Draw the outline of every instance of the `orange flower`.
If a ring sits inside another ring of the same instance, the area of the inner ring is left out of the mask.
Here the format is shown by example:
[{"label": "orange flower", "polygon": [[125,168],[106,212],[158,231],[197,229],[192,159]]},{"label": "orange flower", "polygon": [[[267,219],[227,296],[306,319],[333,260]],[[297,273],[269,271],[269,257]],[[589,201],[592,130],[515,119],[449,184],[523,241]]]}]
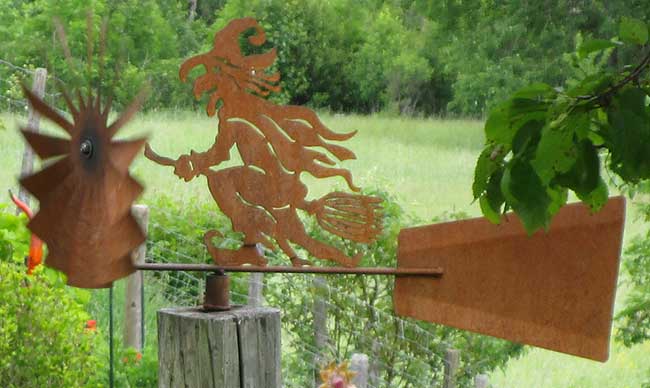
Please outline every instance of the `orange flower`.
[{"label": "orange flower", "polygon": [[88,320],[85,325],[85,329],[89,331],[96,331],[97,325],[97,321],[93,319],[89,320]]},{"label": "orange flower", "polygon": [[137,352],[135,357],[136,361],[140,361],[142,358],[142,354],[139,352]]},{"label": "orange flower", "polygon": [[124,357],[122,360],[122,362],[126,364],[127,362],[128,364],[128,357]]}]

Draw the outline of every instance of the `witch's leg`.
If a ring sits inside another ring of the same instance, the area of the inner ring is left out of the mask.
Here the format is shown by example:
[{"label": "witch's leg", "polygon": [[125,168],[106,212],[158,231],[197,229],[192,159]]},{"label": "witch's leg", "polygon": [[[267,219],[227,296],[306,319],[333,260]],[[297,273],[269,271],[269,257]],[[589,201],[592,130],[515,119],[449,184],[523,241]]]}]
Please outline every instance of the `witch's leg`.
[{"label": "witch's leg", "polygon": [[290,258],[291,262],[294,267],[299,267],[312,264],[308,261],[300,258],[293,248],[290,245],[288,240],[279,238],[277,242],[279,246],[286,255]]},{"label": "witch's leg", "polygon": [[211,239],[220,234],[215,231],[208,231],[204,237],[208,250],[217,264],[228,265],[239,265],[243,264],[266,265],[266,261],[260,251],[255,245],[260,243],[272,249],[272,244],[264,234],[272,235],[275,228],[275,221],[263,210],[247,204],[240,199],[237,193],[236,183],[234,179],[239,169],[246,167],[234,167],[227,169],[206,174],[211,193],[220,209],[231,219],[234,230],[244,234],[244,246],[237,250],[221,249],[214,246]]},{"label": "witch's leg", "polygon": [[285,236],[291,241],[305,248],[311,255],[315,257],[332,261],[346,267],[356,267],[362,259],[361,254],[354,257],[349,257],[336,248],[312,238],[307,234],[302,223],[297,215],[296,210],[292,208],[279,209],[274,212],[278,220],[278,228],[281,234]]}]

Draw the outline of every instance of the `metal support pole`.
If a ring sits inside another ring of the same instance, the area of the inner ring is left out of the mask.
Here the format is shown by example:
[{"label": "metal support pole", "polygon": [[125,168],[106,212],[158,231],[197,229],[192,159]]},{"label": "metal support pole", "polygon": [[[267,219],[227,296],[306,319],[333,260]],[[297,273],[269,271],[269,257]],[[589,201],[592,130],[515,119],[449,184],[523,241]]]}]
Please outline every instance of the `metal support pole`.
[{"label": "metal support pole", "polygon": [[114,345],[113,330],[114,332],[113,323],[113,285],[111,285],[109,289],[109,387],[112,388],[114,387]]}]

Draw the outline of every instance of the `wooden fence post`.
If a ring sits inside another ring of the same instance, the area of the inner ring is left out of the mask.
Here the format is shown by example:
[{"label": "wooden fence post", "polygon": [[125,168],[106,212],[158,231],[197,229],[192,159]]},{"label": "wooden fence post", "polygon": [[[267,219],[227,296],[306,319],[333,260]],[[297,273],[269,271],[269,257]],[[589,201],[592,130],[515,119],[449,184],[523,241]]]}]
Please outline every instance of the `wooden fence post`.
[{"label": "wooden fence post", "polygon": [[264,273],[252,273],[249,275],[248,294],[248,298],[247,305],[255,307],[259,307],[264,304],[263,291]]},{"label": "wooden fence post", "polygon": [[460,351],[456,349],[447,349],[445,353],[444,378],[443,388],[456,388],[456,375],[459,367],[460,359]]},{"label": "wooden fence post", "polygon": [[[125,320],[123,338],[124,347],[132,347],[141,352],[144,344],[144,323],[142,319],[143,315],[143,271],[136,271],[127,278],[125,298]],[[149,210],[146,205],[134,205],[131,210],[133,215],[146,235],[148,231],[148,224]],[[134,264],[144,264],[146,255],[146,242],[132,252],[132,260]]]},{"label": "wooden fence post", "polygon": [[350,370],[356,373],[352,380],[352,382],[356,388],[368,388],[368,381],[369,363],[369,359],[367,355],[358,353],[355,353],[351,355]]},{"label": "wooden fence post", "polygon": [[[263,291],[264,285],[264,273],[251,273],[249,276],[248,292],[248,296],[247,305],[255,307],[261,307],[264,303]],[[254,247],[259,255],[264,256],[264,249],[261,244],[256,244]]]},{"label": "wooden fence post", "polygon": [[[37,68],[34,73],[32,92],[41,99],[44,95],[47,76],[47,70],[43,68]],[[33,170],[34,153],[30,146],[25,142],[25,149],[23,155],[21,167],[21,177],[31,174]],[[29,111],[27,128],[28,127],[30,131],[39,132],[40,126],[40,114],[30,106]],[[29,206],[29,196],[27,192],[24,188],[20,187],[18,197]],[[17,214],[21,212],[19,209],[16,210]]]},{"label": "wooden fence post", "polygon": [[280,345],[281,341],[280,311],[274,308],[242,306],[223,312],[204,312],[196,308],[175,308],[158,310],[159,376],[159,388],[191,387],[212,388],[254,388],[281,387]]},{"label": "wooden fence post", "polygon": [[488,388],[489,384],[488,376],[484,374],[479,374],[477,375],[476,375],[474,380],[475,384],[475,388]]}]

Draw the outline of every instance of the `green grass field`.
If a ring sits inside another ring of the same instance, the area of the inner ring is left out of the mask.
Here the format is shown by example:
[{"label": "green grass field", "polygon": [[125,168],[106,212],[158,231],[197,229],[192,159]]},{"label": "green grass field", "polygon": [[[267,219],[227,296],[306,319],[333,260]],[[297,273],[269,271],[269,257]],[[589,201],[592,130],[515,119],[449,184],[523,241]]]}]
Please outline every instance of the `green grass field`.
[{"label": "green grass field", "polygon": [[[478,121],[391,118],[379,116],[345,116],[324,114],[321,119],[333,130],[344,132],[358,129],[358,133],[347,145],[357,153],[357,160],[344,163],[343,167],[351,169],[358,185],[365,187],[380,187],[396,195],[402,206],[410,212],[425,220],[447,211],[463,211],[473,215],[479,215],[478,205],[472,204],[471,189],[473,166],[483,143],[482,123]],[[639,387],[650,375],[650,342],[628,349],[614,343],[610,360],[603,364],[584,360],[541,349],[531,349],[525,356],[510,362],[504,370],[494,372],[491,377],[492,387],[556,387],[560,388],[597,387]],[[202,151],[211,145],[216,131],[216,121],[198,113],[183,112],[179,113],[152,113],[140,116],[128,128],[126,136],[142,133],[148,134],[154,149],[161,154],[175,157],[192,149]],[[211,201],[205,182],[199,179],[187,184],[176,178],[170,169],[158,166],[143,158],[138,158],[134,164],[133,172],[147,187],[144,199],[164,193],[174,195],[180,201]],[[0,171],[0,194],[10,188],[15,189],[23,146],[16,129],[17,123],[24,123],[26,118],[5,115],[1,117],[8,129],[0,135],[0,159],[3,167]],[[343,179],[314,180],[308,179],[312,196],[320,196],[335,187],[344,187]],[[626,241],[640,229],[640,223],[634,221],[634,210],[630,207],[626,233]],[[617,299],[617,309],[622,305],[625,287],[623,281]],[[0,196],[0,202],[5,202],[4,193]]]}]

